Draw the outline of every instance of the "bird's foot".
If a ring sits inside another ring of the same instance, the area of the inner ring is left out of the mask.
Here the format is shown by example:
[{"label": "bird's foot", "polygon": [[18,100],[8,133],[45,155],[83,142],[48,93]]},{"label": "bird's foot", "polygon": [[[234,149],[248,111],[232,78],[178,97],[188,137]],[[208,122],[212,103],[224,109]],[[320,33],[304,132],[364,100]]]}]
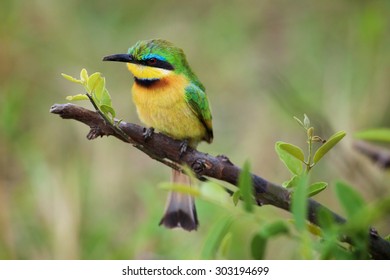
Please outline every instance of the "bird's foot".
[{"label": "bird's foot", "polygon": [[145,142],[149,140],[152,136],[154,133],[154,128],[152,127],[148,127],[150,128],[145,128],[143,132],[143,137]]},{"label": "bird's foot", "polygon": [[192,165],[193,166],[191,166],[194,172],[199,176],[203,175],[203,173],[206,168],[206,161],[203,159],[196,159]]},{"label": "bird's foot", "polygon": [[183,154],[187,151],[188,145],[188,140],[186,139],[182,141],[180,145],[180,155],[179,153],[180,158],[181,158]]}]

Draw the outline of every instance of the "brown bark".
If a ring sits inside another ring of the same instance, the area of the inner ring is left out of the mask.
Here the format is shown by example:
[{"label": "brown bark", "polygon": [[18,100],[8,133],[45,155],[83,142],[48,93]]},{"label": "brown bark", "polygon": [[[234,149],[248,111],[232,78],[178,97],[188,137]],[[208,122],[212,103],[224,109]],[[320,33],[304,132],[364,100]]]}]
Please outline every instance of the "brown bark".
[{"label": "brown bark", "polygon": [[[134,124],[121,121],[116,123],[120,130],[105,121],[98,113],[73,104],[56,104],[51,107],[50,112],[58,115],[65,119],[73,119],[81,122],[90,127],[90,131],[86,137],[91,140],[101,136],[113,136],[132,145],[147,154],[152,158],[161,162],[172,168],[180,169],[180,165],[184,164],[190,167],[200,179],[210,177],[233,184],[237,186],[238,179],[241,169],[235,165],[225,156],[212,156],[198,151],[189,147],[182,155],[180,152],[182,143],[163,134],[155,132],[152,136],[145,140],[144,134],[146,130],[144,127]],[[257,204],[261,206],[267,204],[289,211],[291,204],[291,194],[287,189],[272,183],[252,173],[254,193]],[[380,237],[374,229],[370,230],[370,253],[374,259],[390,259],[390,243]],[[308,221],[319,226],[317,215],[318,211],[328,211],[336,222],[341,223],[346,223],[345,219],[314,200],[309,198],[308,205]],[[343,241],[349,242],[348,237],[344,237]]]}]

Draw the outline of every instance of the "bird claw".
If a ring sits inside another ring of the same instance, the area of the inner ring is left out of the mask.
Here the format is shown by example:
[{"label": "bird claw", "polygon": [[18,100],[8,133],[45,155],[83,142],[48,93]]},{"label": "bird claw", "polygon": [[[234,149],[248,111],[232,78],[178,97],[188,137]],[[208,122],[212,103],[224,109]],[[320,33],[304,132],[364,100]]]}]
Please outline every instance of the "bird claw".
[{"label": "bird claw", "polygon": [[196,159],[194,163],[192,164],[192,168],[195,173],[199,176],[203,173],[206,167],[206,163],[205,160],[201,159]]},{"label": "bird claw", "polygon": [[188,145],[188,140],[186,139],[182,141],[180,145],[180,156],[179,154],[180,158],[181,158],[183,154],[187,151]]},{"label": "bird claw", "polygon": [[152,127],[148,127],[150,128],[145,128],[143,132],[143,137],[145,142],[149,140],[152,136],[154,133],[154,128]]}]

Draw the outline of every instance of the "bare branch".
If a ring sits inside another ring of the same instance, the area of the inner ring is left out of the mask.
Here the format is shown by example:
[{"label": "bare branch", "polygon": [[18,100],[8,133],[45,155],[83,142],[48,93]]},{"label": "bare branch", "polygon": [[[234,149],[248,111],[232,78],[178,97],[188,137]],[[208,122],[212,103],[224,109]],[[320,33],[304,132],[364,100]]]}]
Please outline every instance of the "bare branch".
[{"label": "bare branch", "polygon": [[[127,140],[120,134],[97,113],[73,104],[56,104],[51,107],[50,112],[58,115],[65,119],[73,119],[81,122],[90,127],[90,131],[87,136],[88,139],[94,139],[100,136],[113,136],[123,141],[131,144],[151,157],[172,168],[180,169],[180,165],[186,164],[200,177],[204,176],[214,178],[237,186],[240,168],[235,165],[225,156],[212,156],[198,151],[189,147],[185,153],[180,156],[181,142],[173,139],[161,133],[156,133],[150,138],[145,141],[144,134],[145,128],[138,125],[121,121],[116,123],[119,128],[128,135]],[[253,184],[256,201],[258,205],[264,205],[268,204],[285,210],[290,212],[291,200],[291,194],[287,189],[272,183],[256,175],[252,174]],[[374,228],[370,230],[370,252],[373,258],[378,259],[390,259],[390,243],[380,237]],[[339,223],[346,223],[345,219],[314,200],[309,198],[308,215],[308,220],[312,223],[319,226],[317,215],[319,210],[328,212],[332,215],[334,220]],[[345,237],[343,241],[349,242],[348,237]]]},{"label": "bare branch", "polygon": [[354,143],[354,148],[355,148],[363,154],[365,155],[378,165],[380,167],[384,169],[389,168],[390,168],[390,151],[384,148],[374,145],[368,143],[363,141],[359,141]]}]

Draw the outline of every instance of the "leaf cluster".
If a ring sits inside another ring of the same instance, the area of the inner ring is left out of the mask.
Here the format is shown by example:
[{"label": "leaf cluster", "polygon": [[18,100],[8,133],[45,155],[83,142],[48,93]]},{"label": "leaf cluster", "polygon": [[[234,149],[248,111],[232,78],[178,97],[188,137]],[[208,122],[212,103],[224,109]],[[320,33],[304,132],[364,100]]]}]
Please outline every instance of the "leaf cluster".
[{"label": "leaf cluster", "polygon": [[67,96],[66,99],[70,101],[90,100],[99,112],[112,124],[114,123],[114,119],[116,114],[114,109],[112,106],[111,96],[105,86],[105,78],[98,72],[88,75],[87,69],[82,69],[80,73],[80,79],[75,78],[69,75],[62,73],[61,75],[66,79],[70,81],[81,85],[84,87],[85,93],[75,95]]},{"label": "leaf cluster", "polygon": [[[275,144],[275,149],[280,159],[291,173],[292,177],[282,185],[285,187],[294,189],[303,177],[307,176],[312,169],[346,134],[344,131],[340,131],[331,136],[328,140],[324,140],[319,136],[314,134],[314,128],[310,124],[310,120],[305,113],[303,121],[302,121],[295,117],[294,118],[305,131],[307,136],[308,153],[305,160],[305,154],[301,148],[290,143],[279,141]],[[319,193],[325,189],[329,185],[325,182],[316,182],[307,187],[307,195],[310,197]],[[319,143],[320,145],[317,150],[313,152],[314,143]]]}]

